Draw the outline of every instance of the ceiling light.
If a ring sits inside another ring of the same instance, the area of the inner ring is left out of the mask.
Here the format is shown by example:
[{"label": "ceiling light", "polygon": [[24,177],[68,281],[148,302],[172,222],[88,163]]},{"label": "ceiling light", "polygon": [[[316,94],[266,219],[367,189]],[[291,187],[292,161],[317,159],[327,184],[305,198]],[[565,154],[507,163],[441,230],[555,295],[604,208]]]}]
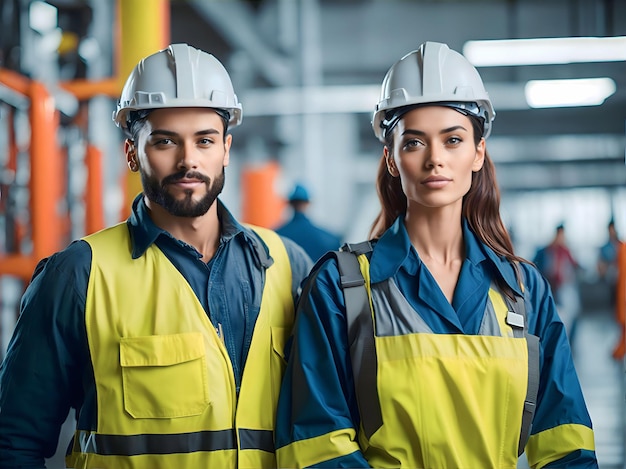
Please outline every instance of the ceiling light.
[{"label": "ceiling light", "polygon": [[468,60],[477,67],[556,64],[595,62],[626,61],[626,36],[618,37],[578,37],[525,39],[468,41],[463,47],[463,53]]},{"label": "ceiling light", "polygon": [[525,88],[525,95],[529,106],[536,108],[559,107],[586,106],[593,106],[602,104],[608,97],[615,93],[616,89],[616,83],[610,78],[597,78],[562,80],[531,80],[526,83]]}]

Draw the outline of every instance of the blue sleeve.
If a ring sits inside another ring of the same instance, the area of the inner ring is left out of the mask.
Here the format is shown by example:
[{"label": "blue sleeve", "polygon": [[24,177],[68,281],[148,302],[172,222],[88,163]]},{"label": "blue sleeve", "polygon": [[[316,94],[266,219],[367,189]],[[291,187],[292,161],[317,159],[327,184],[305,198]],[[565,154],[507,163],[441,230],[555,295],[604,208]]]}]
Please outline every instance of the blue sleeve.
[{"label": "blue sleeve", "polygon": [[290,261],[292,276],[292,294],[295,300],[299,297],[302,282],[308,275],[313,265],[313,262],[303,248],[290,239],[280,236],[284,244]]},{"label": "blue sleeve", "polygon": [[85,362],[89,360],[84,321],[85,297],[92,254],[85,242],[77,242],[39,264],[31,281],[22,298],[19,317],[5,357],[0,369],[0,468],[16,467],[33,468],[44,468],[44,459],[52,456],[56,450],[60,429],[66,418],[71,407],[79,407],[83,392],[82,379]]},{"label": "blue sleeve", "polygon": [[[563,441],[568,440],[586,442],[590,439],[593,447],[592,423],[586,405],[572,356],[564,325],[558,316],[554,300],[548,283],[535,268],[524,263],[527,292],[527,311],[530,333],[540,338],[540,381],[537,402],[528,450],[530,446],[541,449],[536,455],[540,460],[554,457],[544,450],[552,444],[546,443],[557,436]],[[597,468],[597,462],[594,450],[587,448],[577,448],[564,457],[553,461],[545,467],[566,467]],[[529,461],[533,465],[533,455],[528,453]]]},{"label": "blue sleeve", "polygon": [[[345,307],[335,261],[327,261],[305,281],[297,313],[291,352],[277,410],[276,443],[277,448],[289,446],[296,442],[326,435],[337,430],[358,429],[359,421],[348,348],[345,318]],[[319,461],[311,467],[369,467],[360,450],[325,461]],[[295,461],[289,460],[287,465],[291,466]]]}]

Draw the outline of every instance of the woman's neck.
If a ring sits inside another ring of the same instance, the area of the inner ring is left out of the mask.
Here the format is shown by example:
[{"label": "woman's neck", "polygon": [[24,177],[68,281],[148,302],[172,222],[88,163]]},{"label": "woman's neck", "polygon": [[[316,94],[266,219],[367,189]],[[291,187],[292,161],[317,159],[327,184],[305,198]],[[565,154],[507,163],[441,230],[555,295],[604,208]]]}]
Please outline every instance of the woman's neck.
[{"label": "woman's neck", "polygon": [[421,260],[426,266],[447,299],[451,304],[465,255],[462,227],[460,212],[438,209],[436,210],[420,211],[416,213],[408,212],[405,218],[405,225],[410,239]]}]

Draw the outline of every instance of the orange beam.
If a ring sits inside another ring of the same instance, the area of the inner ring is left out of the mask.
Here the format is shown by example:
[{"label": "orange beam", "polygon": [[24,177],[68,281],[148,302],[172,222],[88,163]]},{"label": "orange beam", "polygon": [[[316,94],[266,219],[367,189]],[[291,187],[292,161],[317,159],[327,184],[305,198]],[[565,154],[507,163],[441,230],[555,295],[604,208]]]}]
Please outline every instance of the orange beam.
[{"label": "orange beam", "polygon": [[109,78],[101,80],[90,80],[80,79],[58,83],[62,88],[76,96],[77,99],[83,101],[98,95],[103,95],[115,98],[118,98],[121,90],[118,78]]},{"label": "orange beam", "polygon": [[0,275],[9,275],[17,277],[27,283],[29,282],[39,260],[31,256],[26,256],[18,254],[12,254],[5,256],[0,256]]}]

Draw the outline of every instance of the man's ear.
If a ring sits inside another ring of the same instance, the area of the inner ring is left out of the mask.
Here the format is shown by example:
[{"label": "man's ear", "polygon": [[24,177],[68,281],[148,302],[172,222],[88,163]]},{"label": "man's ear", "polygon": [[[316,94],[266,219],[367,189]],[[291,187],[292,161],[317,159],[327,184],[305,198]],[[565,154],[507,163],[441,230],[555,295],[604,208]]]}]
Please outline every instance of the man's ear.
[{"label": "man's ear", "polygon": [[223,160],[223,166],[226,167],[229,165],[230,151],[230,150],[232,143],[232,135],[227,133],[224,144],[225,146],[225,152]]},{"label": "man's ear", "polygon": [[139,165],[135,148],[134,141],[130,139],[126,139],[124,143],[124,150],[126,157],[128,166],[131,172],[136,172],[139,170]]}]

